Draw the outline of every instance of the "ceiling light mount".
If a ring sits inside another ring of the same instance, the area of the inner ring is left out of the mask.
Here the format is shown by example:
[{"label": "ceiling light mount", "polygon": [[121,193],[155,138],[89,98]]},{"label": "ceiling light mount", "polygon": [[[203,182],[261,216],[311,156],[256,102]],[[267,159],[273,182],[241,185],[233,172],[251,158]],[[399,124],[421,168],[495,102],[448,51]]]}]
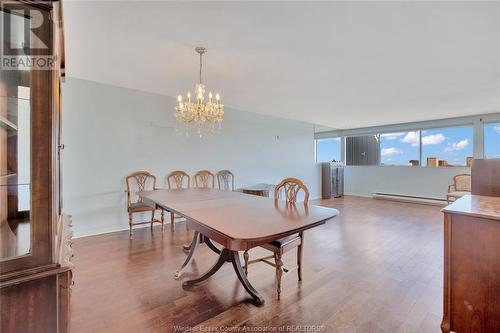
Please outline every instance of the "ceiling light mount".
[{"label": "ceiling light mount", "polygon": [[198,54],[202,55],[206,53],[206,51],[207,51],[205,47],[196,47],[195,50]]}]

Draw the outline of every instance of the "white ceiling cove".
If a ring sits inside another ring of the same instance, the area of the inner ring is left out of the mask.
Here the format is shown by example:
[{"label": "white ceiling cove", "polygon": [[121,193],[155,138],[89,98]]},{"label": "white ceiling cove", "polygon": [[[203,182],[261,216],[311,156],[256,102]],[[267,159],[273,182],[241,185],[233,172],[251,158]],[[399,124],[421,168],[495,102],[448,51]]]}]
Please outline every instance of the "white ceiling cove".
[{"label": "white ceiling cove", "polygon": [[68,76],[172,96],[192,90],[197,79],[198,59],[194,51],[196,45],[209,48],[205,60],[204,80],[210,90],[220,92],[227,107],[308,122],[339,129],[435,119],[500,111],[500,2],[374,2],[222,2],[66,1],[64,5]]}]

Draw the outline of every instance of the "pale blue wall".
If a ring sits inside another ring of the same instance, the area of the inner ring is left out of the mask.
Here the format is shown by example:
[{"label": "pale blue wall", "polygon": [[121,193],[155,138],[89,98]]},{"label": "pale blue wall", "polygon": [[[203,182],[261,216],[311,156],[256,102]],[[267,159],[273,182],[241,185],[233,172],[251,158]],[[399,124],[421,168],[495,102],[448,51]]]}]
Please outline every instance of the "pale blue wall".
[{"label": "pale blue wall", "polygon": [[124,176],[135,170],[148,170],[157,176],[160,184],[164,185],[164,176],[173,170],[180,169],[192,174],[199,169],[208,169],[215,172],[221,169],[230,169],[235,173],[237,186],[268,182],[277,182],[286,177],[297,177],[303,179],[310,189],[313,197],[317,196],[319,184],[319,170],[314,162],[313,125],[305,123],[226,109],[223,131],[220,135],[187,138],[175,133],[173,112],[174,100],[168,97],[68,77],[62,88],[63,99],[62,140],[65,145],[62,157],[64,212],[73,215],[73,222],[76,235],[83,235],[127,228],[126,201]]},{"label": "pale blue wall", "polygon": [[470,168],[464,167],[420,167],[398,166],[347,166],[345,169],[345,193],[354,195],[369,196],[376,192],[440,199],[445,199],[448,187],[448,185],[452,184],[454,175],[466,173],[470,174]]}]

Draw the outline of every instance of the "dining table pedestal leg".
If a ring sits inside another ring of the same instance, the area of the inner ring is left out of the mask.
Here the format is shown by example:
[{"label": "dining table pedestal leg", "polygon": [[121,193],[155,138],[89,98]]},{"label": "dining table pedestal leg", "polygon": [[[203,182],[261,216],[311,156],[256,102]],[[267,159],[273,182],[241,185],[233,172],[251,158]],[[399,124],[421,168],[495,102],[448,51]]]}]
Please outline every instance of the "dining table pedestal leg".
[{"label": "dining table pedestal leg", "polygon": [[221,250],[217,248],[209,238],[205,236],[202,236],[202,242],[206,244],[208,248],[209,248],[214,252],[218,254],[222,253],[221,252]]},{"label": "dining table pedestal leg", "polygon": [[187,244],[185,244],[182,246],[184,251],[189,252],[191,249],[191,243]]},{"label": "dining table pedestal leg", "polygon": [[218,259],[215,263],[209,270],[199,277],[189,280],[183,281],[183,287],[188,287],[199,283],[207,279],[218,271],[222,267],[224,263],[228,262],[232,263],[235,272],[240,282],[248,293],[252,296],[253,301],[258,305],[262,305],[265,301],[264,299],[249,282],[240,261],[239,255],[237,251],[232,251],[225,248],[221,252]]},{"label": "dining table pedestal leg", "polygon": [[197,245],[199,244],[201,236],[197,230],[194,234],[194,235],[193,239],[189,248],[189,253],[183,264],[175,274],[174,277],[176,279],[180,278],[184,270],[194,257],[194,253],[196,252]]},{"label": "dining table pedestal leg", "polygon": [[[207,246],[214,252],[218,254],[220,254],[221,251],[218,249],[208,237],[201,235],[200,242],[198,243],[206,243]],[[191,249],[192,243],[188,243],[190,244],[185,244],[183,245],[183,249],[184,251],[189,252]]]}]

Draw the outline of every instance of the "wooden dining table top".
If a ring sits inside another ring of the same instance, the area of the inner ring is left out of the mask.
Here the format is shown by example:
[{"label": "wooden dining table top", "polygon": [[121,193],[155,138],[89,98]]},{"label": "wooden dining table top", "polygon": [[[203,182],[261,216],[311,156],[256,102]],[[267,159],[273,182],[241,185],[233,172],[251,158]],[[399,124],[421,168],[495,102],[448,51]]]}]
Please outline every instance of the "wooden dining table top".
[{"label": "wooden dining table top", "polygon": [[171,190],[161,189],[139,192],[137,193],[145,203],[153,207],[159,207],[185,217],[189,226],[231,250],[237,251],[246,250],[295,233],[309,229],[324,223],[340,213],[335,209],[300,203],[292,204],[277,200],[236,192],[205,188],[195,188],[191,189],[175,189]]}]

